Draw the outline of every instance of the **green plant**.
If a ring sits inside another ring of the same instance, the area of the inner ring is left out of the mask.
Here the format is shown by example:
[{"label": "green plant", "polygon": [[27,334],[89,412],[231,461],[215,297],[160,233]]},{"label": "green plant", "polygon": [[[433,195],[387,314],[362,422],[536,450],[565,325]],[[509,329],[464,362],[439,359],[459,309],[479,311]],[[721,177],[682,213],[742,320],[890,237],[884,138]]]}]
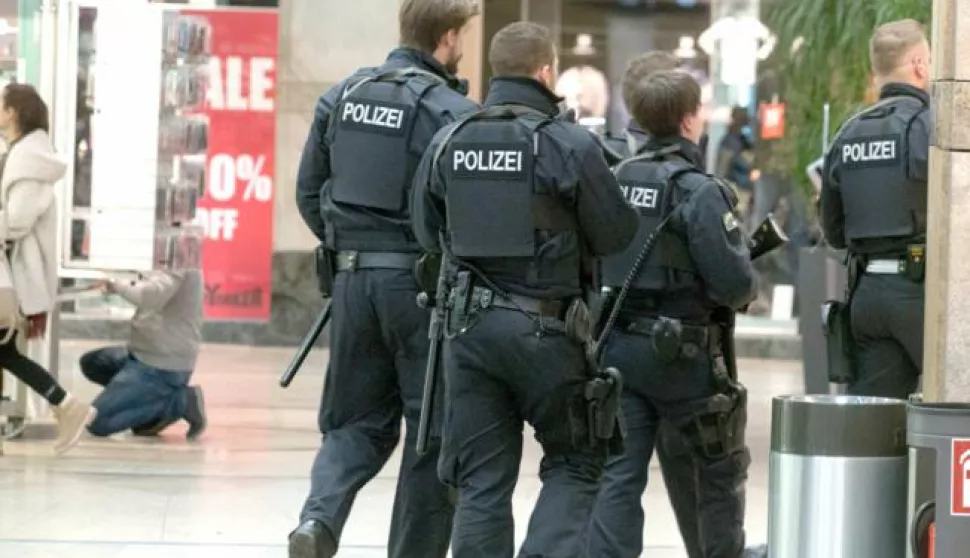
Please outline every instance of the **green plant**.
[{"label": "green plant", "polygon": [[[779,39],[772,61],[779,74],[783,99],[786,104],[786,137],[774,145],[771,154],[775,164],[789,171],[796,182],[805,189],[810,187],[804,172],[806,166],[821,155],[824,103],[830,103],[830,136],[834,134],[841,123],[862,106],[870,79],[868,55],[868,42],[875,27],[885,22],[908,18],[917,19],[929,28],[933,0],[763,0],[762,11],[765,23]],[[792,54],[791,45],[801,42],[801,46]]]}]

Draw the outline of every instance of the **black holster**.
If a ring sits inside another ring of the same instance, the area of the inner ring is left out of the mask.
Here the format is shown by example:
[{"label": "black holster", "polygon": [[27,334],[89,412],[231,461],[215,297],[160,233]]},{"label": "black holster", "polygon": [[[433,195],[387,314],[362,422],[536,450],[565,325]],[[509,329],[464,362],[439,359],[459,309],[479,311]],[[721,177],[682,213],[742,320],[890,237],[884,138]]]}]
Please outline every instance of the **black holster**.
[{"label": "black holster", "polygon": [[903,275],[913,282],[919,284],[923,283],[925,279],[925,244],[915,244],[907,246],[907,251],[904,263]]},{"label": "black holster", "polygon": [[433,300],[435,297],[439,273],[443,256],[442,254],[425,253],[415,261],[413,268],[413,274],[421,292],[427,293],[429,299]]},{"label": "black holster", "polygon": [[743,448],[745,444],[744,436],[746,428],[747,391],[742,385],[735,382],[731,384],[725,392],[712,397],[707,400],[704,408],[693,417],[691,428],[695,442],[705,456],[714,459],[722,458]]},{"label": "black holster", "polygon": [[333,293],[334,279],[336,274],[335,253],[324,245],[320,244],[315,251],[315,265],[319,292],[325,298],[330,298]]},{"label": "black holster", "polygon": [[822,305],[823,329],[826,341],[826,349],[828,377],[830,382],[840,384],[851,384],[855,378],[853,351],[855,346],[851,331],[850,304],[839,301],[827,301]]},{"label": "black holster", "polygon": [[584,348],[587,356],[587,367],[590,373],[590,378],[584,386],[583,393],[586,409],[586,423],[589,445],[593,448],[606,447],[611,455],[623,454],[623,440],[625,435],[622,423],[620,404],[623,381],[619,371],[611,367],[604,370],[598,362],[594,362],[591,352],[594,321],[586,302],[580,298],[575,298],[567,310],[564,321],[566,333],[569,338]]}]

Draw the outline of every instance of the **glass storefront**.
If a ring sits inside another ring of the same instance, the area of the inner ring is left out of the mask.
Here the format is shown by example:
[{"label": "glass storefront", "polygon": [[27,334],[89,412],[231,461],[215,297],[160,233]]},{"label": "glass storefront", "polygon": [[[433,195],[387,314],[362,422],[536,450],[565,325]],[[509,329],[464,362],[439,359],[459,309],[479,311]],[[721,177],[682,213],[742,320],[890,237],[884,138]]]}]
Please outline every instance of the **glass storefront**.
[{"label": "glass storefront", "polygon": [[[622,100],[621,81],[629,60],[642,53],[659,49],[672,53],[681,61],[681,68],[695,75],[702,87],[707,129],[707,170],[737,184],[746,223],[751,230],[771,211],[792,239],[788,247],[758,261],[762,296],[752,308],[755,314],[771,314],[776,285],[793,284],[797,275],[798,250],[813,242],[814,217],[808,200],[792,186],[788,176],[769,170],[769,155],[776,137],[763,137],[762,114],[765,106],[782,107],[772,69],[764,62],[776,47],[772,32],[759,20],[759,0],[490,0],[485,3],[484,35],[487,40],[506,24],[526,18],[553,29],[560,50],[560,79],[556,89],[577,112],[580,122],[599,132],[620,133],[631,118]],[[728,148],[735,141],[744,145],[739,156],[726,164]],[[491,77],[485,63],[485,79]]]}]

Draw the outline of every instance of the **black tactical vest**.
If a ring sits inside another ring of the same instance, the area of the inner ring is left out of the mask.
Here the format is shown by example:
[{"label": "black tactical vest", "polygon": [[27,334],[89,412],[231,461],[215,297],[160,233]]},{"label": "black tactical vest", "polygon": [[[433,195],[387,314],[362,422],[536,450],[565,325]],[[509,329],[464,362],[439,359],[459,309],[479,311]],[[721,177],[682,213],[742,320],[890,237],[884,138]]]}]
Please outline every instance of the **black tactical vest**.
[{"label": "black tactical vest", "polygon": [[409,147],[417,113],[422,98],[434,87],[446,83],[438,75],[415,68],[407,68],[388,71],[365,78],[346,89],[331,114],[330,126],[332,198],[335,202],[389,211],[402,211],[406,206],[411,181],[420,159],[420,154],[411,153]]},{"label": "black tactical vest", "polygon": [[845,219],[846,238],[851,241],[917,236],[926,233],[927,191],[926,182],[910,180],[908,134],[913,123],[926,106],[917,99],[910,97],[893,97],[884,100],[861,113],[844,125],[834,146]]},{"label": "black tactical vest", "polygon": [[[702,183],[705,175],[685,162],[657,160],[657,153],[647,153],[625,160],[614,171],[626,199],[639,213],[639,225],[637,235],[624,252],[603,258],[600,263],[600,282],[603,287],[619,288],[623,285],[647,239],[687,196]],[[686,239],[674,232],[669,222],[658,236],[654,247],[631,285],[633,289],[641,291],[660,292],[700,285]]]},{"label": "black tactical vest", "polygon": [[449,244],[453,254],[460,258],[532,258],[536,256],[536,230],[557,232],[577,230],[576,215],[547,186],[537,181],[535,172],[539,129],[553,121],[551,117],[535,110],[517,105],[502,105],[488,108],[470,115],[455,125],[443,139],[435,154],[433,175],[442,174],[447,182],[446,201]]}]

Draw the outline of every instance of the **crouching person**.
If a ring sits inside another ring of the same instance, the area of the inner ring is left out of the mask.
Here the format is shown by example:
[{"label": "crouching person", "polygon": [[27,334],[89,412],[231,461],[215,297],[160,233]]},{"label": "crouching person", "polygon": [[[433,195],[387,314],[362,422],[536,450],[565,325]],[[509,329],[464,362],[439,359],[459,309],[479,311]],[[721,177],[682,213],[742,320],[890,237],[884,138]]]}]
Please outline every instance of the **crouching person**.
[{"label": "crouching person", "polygon": [[87,353],[80,358],[81,372],[92,382],[102,385],[105,389],[92,403],[98,412],[97,417],[87,428],[94,436],[106,436],[130,429],[137,435],[155,435],[179,420],[188,422],[187,438],[194,441],[207,427],[202,389],[189,383],[199,352],[203,288],[202,274],[199,270],[152,271],[137,281],[107,280],[98,285],[107,293],[115,293],[136,306],[127,346],[108,347]]}]

